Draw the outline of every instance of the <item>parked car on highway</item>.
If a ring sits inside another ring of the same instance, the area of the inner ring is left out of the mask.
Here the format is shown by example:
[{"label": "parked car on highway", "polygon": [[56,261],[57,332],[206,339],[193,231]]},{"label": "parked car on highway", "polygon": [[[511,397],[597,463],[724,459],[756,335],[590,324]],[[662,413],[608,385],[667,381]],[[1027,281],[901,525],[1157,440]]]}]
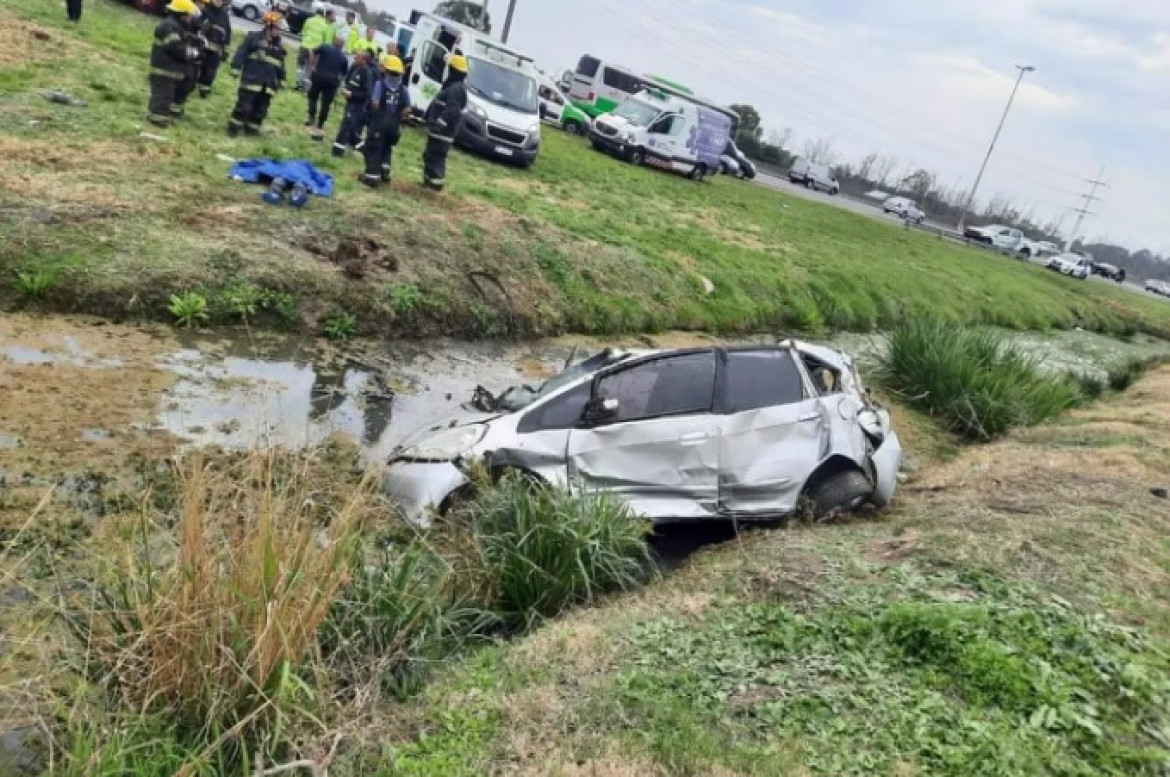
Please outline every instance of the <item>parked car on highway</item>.
[{"label": "parked car on highway", "polygon": [[138,10],[148,13],[157,14],[162,14],[167,0],[122,0],[124,4],[132,6]]},{"label": "parked car on highway", "polygon": [[883,202],[883,211],[887,214],[894,214],[904,219],[920,224],[925,220],[926,215],[918,206],[914,201],[908,198],[895,196],[889,198]]},{"label": "parked car on highway", "polygon": [[746,155],[735,145],[734,141],[729,139],[720,160],[721,172],[743,179],[754,179],[756,175],[756,167]]},{"label": "parked car on highway", "polygon": [[1047,268],[1078,279],[1085,279],[1089,277],[1091,263],[1089,259],[1079,254],[1067,252],[1049,258],[1046,264]]},{"label": "parked car on highway", "polygon": [[1147,280],[1144,286],[1145,291],[1153,293],[1158,295],[1170,297],[1170,283],[1163,281],[1150,279],[1152,280]]},{"label": "parked car on highway", "polygon": [[828,166],[820,163],[811,162],[803,157],[796,157],[789,171],[789,178],[790,182],[803,185],[810,189],[820,190],[836,196],[840,190],[839,182]]},{"label": "parked car on highway", "polygon": [[1025,239],[1023,233],[1018,229],[1002,225],[992,225],[983,226],[969,226],[964,231],[964,237],[974,242],[981,243],[997,249],[1008,251],[1015,251],[1021,242]]},{"label": "parked car on highway", "polygon": [[495,396],[481,386],[457,414],[421,429],[392,451],[384,472],[384,489],[411,522],[426,523],[431,509],[443,510],[469,486],[472,466],[483,465],[495,475],[514,470],[547,484],[611,494],[625,501],[636,515],[658,522],[701,519],[768,520],[791,514],[806,502],[819,517],[870,503],[880,507],[892,500],[901,458],[901,446],[887,412],[864,390],[851,358],[839,350],[789,340],[777,345],[631,352],[607,349],[571,366],[539,386],[516,386]]},{"label": "parked car on highway", "polygon": [[263,13],[267,12],[272,7],[272,3],[267,0],[232,0],[231,5],[231,10],[234,14],[252,22],[258,22]]},{"label": "parked car on highway", "polygon": [[1091,273],[1119,283],[1123,282],[1126,278],[1127,274],[1125,270],[1109,263],[1099,262],[1091,262],[1090,267]]}]

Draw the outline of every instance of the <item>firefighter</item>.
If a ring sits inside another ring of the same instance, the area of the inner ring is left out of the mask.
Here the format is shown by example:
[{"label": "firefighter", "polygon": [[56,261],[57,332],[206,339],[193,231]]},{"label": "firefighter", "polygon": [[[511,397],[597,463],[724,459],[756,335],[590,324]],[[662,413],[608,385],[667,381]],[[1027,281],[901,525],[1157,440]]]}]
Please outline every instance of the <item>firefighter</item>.
[{"label": "firefighter", "polygon": [[225,5],[224,0],[206,0],[201,21],[201,30],[203,41],[203,53],[200,63],[198,78],[198,91],[200,98],[206,98],[210,96],[220,65],[230,45],[232,33],[229,9]]},{"label": "firefighter", "polygon": [[176,95],[187,74],[190,63],[198,58],[198,51],[192,48],[186,39],[185,21],[198,12],[193,0],[171,0],[166,7],[166,16],[155,29],[150,58],[149,84],[150,90],[147,120],[160,127],[166,127],[172,124]]},{"label": "firefighter", "polygon": [[404,65],[398,56],[387,55],[382,59],[380,73],[372,88],[370,100],[370,112],[367,138],[363,151],[366,169],[359,179],[362,183],[372,188],[391,181],[393,148],[400,138],[400,126],[402,118],[410,110],[410,97],[403,79]]},{"label": "firefighter", "polygon": [[342,94],[346,101],[346,108],[337,137],[332,147],[332,154],[336,157],[343,157],[348,147],[356,146],[360,142],[363,130],[366,125],[369,102],[375,74],[371,66],[368,53],[362,49],[353,53],[354,63],[342,85]]},{"label": "firefighter", "polygon": [[202,23],[202,14],[201,5],[205,0],[196,0],[195,12],[182,18],[184,41],[188,48],[194,52],[194,57],[187,62],[182,81],[177,85],[171,111],[172,119],[182,119],[185,113],[185,106],[191,94],[196,91],[204,50],[204,42],[201,31]]},{"label": "firefighter", "polygon": [[463,113],[467,104],[467,90],[464,82],[467,76],[468,64],[465,56],[454,54],[447,59],[448,74],[443,86],[426,111],[425,123],[428,136],[423,155],[423,186],[437,192],[441,192],[445,184],[447,157],[463,121]]},{"label": "firefighter", "polygon": [[273,95],[282,88],[285,80],[285,65],[286,51],[282,43],[279,28],[281,14],[269,10],[262,16],[263,30],[249,34],[237,50],[231,65],[233,73],[240,73],[240,84],[237,100],[227,126],[228,135],[235,137],[241,130],[248,135],[257,135],[266,116]]}]

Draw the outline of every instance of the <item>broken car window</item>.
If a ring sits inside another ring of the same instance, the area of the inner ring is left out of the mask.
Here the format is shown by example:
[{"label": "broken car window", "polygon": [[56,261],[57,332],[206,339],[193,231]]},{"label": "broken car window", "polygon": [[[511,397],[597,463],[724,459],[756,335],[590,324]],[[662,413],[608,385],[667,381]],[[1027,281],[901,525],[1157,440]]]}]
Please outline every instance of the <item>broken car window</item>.
[{"label": "broken car window", "polygon": [[540,398],[550,395],[585,375],[595,372],[616,358],[610,349],[606,349],[568,368],[558,375],[544,382],[537,388],[526,386],[511,387],[504,391],[498,399],[499,407],[508,412],[513,412],[527,407]]},{"label": "broken car window", "polygon": [[619,406],[614,422],[632,421],[660,416],[707,412],[711,409],[715,376],[715,358],[713,352],[702,352],[652,360],[601,379],[598,389],[598,396],[618,400]]},{"label": "broken car window", "polygon": [[820,395],[826,395],[840,392],[843,390],[841,378],[837,371],[817,360],[805,357],[804,362],[809,373],[814,386]]},{"label": "broken car window", "polygon": [[800,402],[805,398],[801,374],[790,353],[782,350],[762,350],[758,351],[732,351],[727,354],[727,362],[724,403],[726,412],[735,413],[771,406]]}]

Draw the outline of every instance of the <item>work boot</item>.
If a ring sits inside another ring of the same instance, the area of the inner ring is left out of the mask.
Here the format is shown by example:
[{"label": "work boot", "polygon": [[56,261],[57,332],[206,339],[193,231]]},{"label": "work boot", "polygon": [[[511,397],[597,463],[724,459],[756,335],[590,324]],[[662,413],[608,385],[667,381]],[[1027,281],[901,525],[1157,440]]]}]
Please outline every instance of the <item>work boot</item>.
[{"label": "work boot", "polygon": [[388,165],[381,165],[380,177],[382,182],[388,183],[391,181],[392,173],[391,167]]},{"label": "work boot", "polygon": [[363,173],[359,175],[359,181],[363,184],[372,189],[377,189],[381,184],[381,179],[377,176]]},{"label": "work boot", "polygon": [[211,92],[211,87],[201,86],[198,91],[199,97],[202,99],[206,99],[210,96]]},{"label": "work boot", "polygon": [[310,136],[312,140],[317,141],[323,141],[324,137],[323,131],[319,128],[316,128],[310,131]]},{"label": "work boot", "polygon": [[424,179],[423,184],[424,188],[434,192],[442,192],[444,187],[442,182],[431,181],[430,179]]},{"label": "work boot", "polygon": [[332,156],[338,158],[343,158],[346,153],[346,147],[342,144],[334,143],[331,150],[332,152]]},{"label": "work boot", "polygon": [[239,127],[229,123],[227,127],[227,135],[232,138],[238,137],[240,133],[240,129]]}]

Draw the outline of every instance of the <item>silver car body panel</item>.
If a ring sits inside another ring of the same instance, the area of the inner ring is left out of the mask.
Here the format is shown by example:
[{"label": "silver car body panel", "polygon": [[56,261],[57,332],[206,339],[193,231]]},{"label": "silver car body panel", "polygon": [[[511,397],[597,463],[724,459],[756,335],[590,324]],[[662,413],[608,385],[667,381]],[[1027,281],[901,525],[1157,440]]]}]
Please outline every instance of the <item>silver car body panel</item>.
[{"label": "silver car body panel", "polygon": [[[605,491],[625,499],[634,513],[653,520],[680,520],[731,517],[748,520],[781,517],[795,510],[811,476],[828,460],[844,460],[866,474],[875,485],[870,501],[880,507],[892,500],[901,460],[901,445],[890,425],[889,413],[872,402],[864,390],[851,357],[835,349],[791,340],[774,347],[791,349],[802,369],[806,400],[730,414],[709,413],[646,419],[591,427],[518,433],[522,418],[539,406],[593,379],[598,373],[585,375],[519,411],[503,414],[483,413],[470,408],[426,426],[394,451],[386,468],[385,489],[412,523],[426,523],[428,513],[469,481],[462,462],[479,460],[494,468],[523,470],[559,486]],[[411,457],[411,447],[427,437],[460,424],[486,424],[486,433],[472,448],[453,456],[451,461],[420,461]],[[805,367],[818,363],[833,370],[837,383],[830,391],[816,385]],[[650,351],[622,355],[614,361],[625,364],[661,353]]]}]

